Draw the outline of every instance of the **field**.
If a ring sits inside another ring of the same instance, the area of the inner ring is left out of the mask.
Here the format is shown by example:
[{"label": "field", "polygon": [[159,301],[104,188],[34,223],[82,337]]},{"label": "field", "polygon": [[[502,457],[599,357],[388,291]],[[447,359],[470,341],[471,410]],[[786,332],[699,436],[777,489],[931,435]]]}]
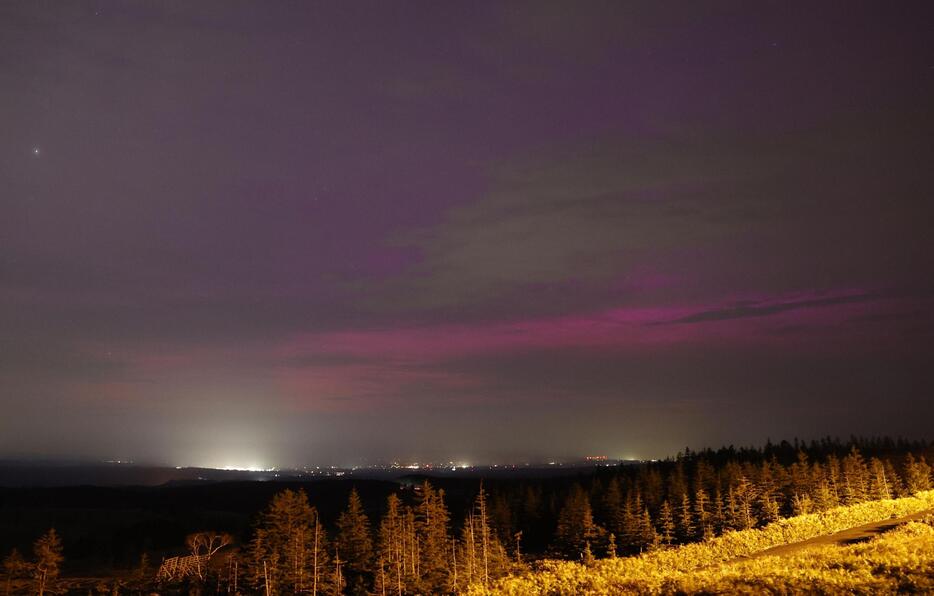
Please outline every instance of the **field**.
[{"label": "field", "polygon": [[686,593],[798,593],[802,591],[832,594],[856,593],[869,594],[934,591],[934,516],[929,515],[898,526],[874,539],[841,545],[818,545],[781,555],[755,557],[756,553],[785,544],[791,544],[873,522],[878,522],[931,510],[934,506],[934,490],[910,497],[871,502],[783,520],[759,529],[730,532],[706,542],[656,551],[637,557],[598,560],[589,565],[569,562],[544,561],[529,572],[504,578],[487,589],[476,585],[472,594],[557,594]]}]

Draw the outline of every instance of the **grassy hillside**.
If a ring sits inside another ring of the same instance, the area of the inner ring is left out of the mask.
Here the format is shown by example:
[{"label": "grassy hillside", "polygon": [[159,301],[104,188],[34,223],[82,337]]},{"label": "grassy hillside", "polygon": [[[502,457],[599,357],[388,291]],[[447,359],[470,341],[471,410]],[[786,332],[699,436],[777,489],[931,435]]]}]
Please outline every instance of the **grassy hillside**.
[{"label": "grassy hillside", "polygon": [[806,586],[832,593],[863,592],[867,593],[894,592],[914,584],[924,592],[934,586],[934,530],[930,523],[912,523],[868,543],[844,547],[825,547],[786,557],[766,557],[749,561],[734,560],[775,546],[796,542],[865,524],[934,509],[934,491],[927,491],[911,497],[870,502],[782,520],[757,529],[730,532],[705,542],[651,552],[637,557],[599,560],[589,565],[567,562],[545,561],[528,573],[504,578],[488,588],[476,586],[472,594],[595,594],[696,592],[796,592]]},{"label": "grassy hillside", "polygon": [[665,592],[751,594],[774,593],[876,594],[921,593],[934,593],[934,516],[928,516],[922,520],[910,522],[873,540],[844,547],[836,546],[820,546],[785,557],[764,557],[677,576],[663,586]]}]

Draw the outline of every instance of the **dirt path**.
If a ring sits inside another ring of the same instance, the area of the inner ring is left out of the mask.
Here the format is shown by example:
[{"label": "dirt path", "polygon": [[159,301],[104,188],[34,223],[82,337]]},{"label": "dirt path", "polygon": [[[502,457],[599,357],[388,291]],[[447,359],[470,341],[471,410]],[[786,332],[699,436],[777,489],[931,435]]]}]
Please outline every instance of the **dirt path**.
[{"label": "dirt path", "polygon": [[746,556],[733,560],[733,562],[768,556],[786,556],[812,547],[829,545],[844,546],[866,541],[906,523],[934,513],[934,509],[924,511],[899,518],[888,519],[859,526],[831,534],[820,536],[807,540],[774,547]]}]

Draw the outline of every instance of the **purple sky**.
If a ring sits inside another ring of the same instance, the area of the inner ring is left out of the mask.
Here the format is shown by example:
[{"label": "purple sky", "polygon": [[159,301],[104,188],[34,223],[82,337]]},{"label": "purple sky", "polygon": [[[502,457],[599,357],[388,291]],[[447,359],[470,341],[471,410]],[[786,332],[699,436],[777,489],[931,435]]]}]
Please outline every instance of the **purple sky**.
[{"label": "purple sky", "polygon": [[352,2],[22,2],[0,7],[0,457],[113,458],[218,466],[354,463],[379,458],[486,460],[599,453],[614,457],[662,457],[684,447],[873,433],[934,438],[934,314],[934,10],[929,2],[538,2],[522,3]]}]

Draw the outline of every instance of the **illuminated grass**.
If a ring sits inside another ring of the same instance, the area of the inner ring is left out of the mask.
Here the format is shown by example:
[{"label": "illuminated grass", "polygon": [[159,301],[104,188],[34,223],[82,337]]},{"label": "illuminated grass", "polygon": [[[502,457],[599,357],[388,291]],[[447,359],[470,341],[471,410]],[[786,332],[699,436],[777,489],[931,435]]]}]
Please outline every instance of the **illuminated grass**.
[{"label": "illuminated grass", "polygon": [[911,522],[871,541],[846,547],[828,546],[818,547],[786,557],[768,557],[682,575],[664,583],[664,592],[722,592],[760,594],[764,592],[775,593],[882,594],[934,592],[934,517],[923,522]]},{"label": "illuminated grass", "polygon": [[[912,497],[862,503],[778,521],[763,528],[730,532],[706,542],[657,551],[631,558],[601,560],[590,566],[570,562],[548,561],[540,564],[535,571],[502,579],[488,590],[476,586],[472,594],[600,594],[720,591],[719,582],[727,582],[731,587],[722,590],[760,592],[767,589],[781,593],[799,590],[813,573],[819,573],[829,592],[853,590],[848,585],[866,585],[865,593],[876,593],[887,588],[890,579],[878,578],[863,565],[846,566],[849,555],[841,559],[843,567],[830,567],[831,561],[824,559],[825,567],[806,567],[803,563],[811,560],[812,554],[784,557],[770,557],[742,563],[720,564],[776,546],[797,542],[866,524],[920,512],[934,507],[934,491],[927,491]],[[905,555],[905,565],[924,575],[934,563],[934,550],[926,541],[934,540],[928,530],[917,529],[924,524],[912,524],[885,537],[884,542],[871,542],[877,547],[881,543],[888,563],[901,570],[898,552]],[[820,551],[830,558],[858,552],[867,544],[846,548],[836,547]],[[924,546],[928,549],[915,560],[907,556],[909,551]],[[744,574],[761,574],[766,579],[753,580]],[[899,539],[916,545],[903,548],[897,545]],[[759,581],[777,582],[776,586],[768,588]]]}]

